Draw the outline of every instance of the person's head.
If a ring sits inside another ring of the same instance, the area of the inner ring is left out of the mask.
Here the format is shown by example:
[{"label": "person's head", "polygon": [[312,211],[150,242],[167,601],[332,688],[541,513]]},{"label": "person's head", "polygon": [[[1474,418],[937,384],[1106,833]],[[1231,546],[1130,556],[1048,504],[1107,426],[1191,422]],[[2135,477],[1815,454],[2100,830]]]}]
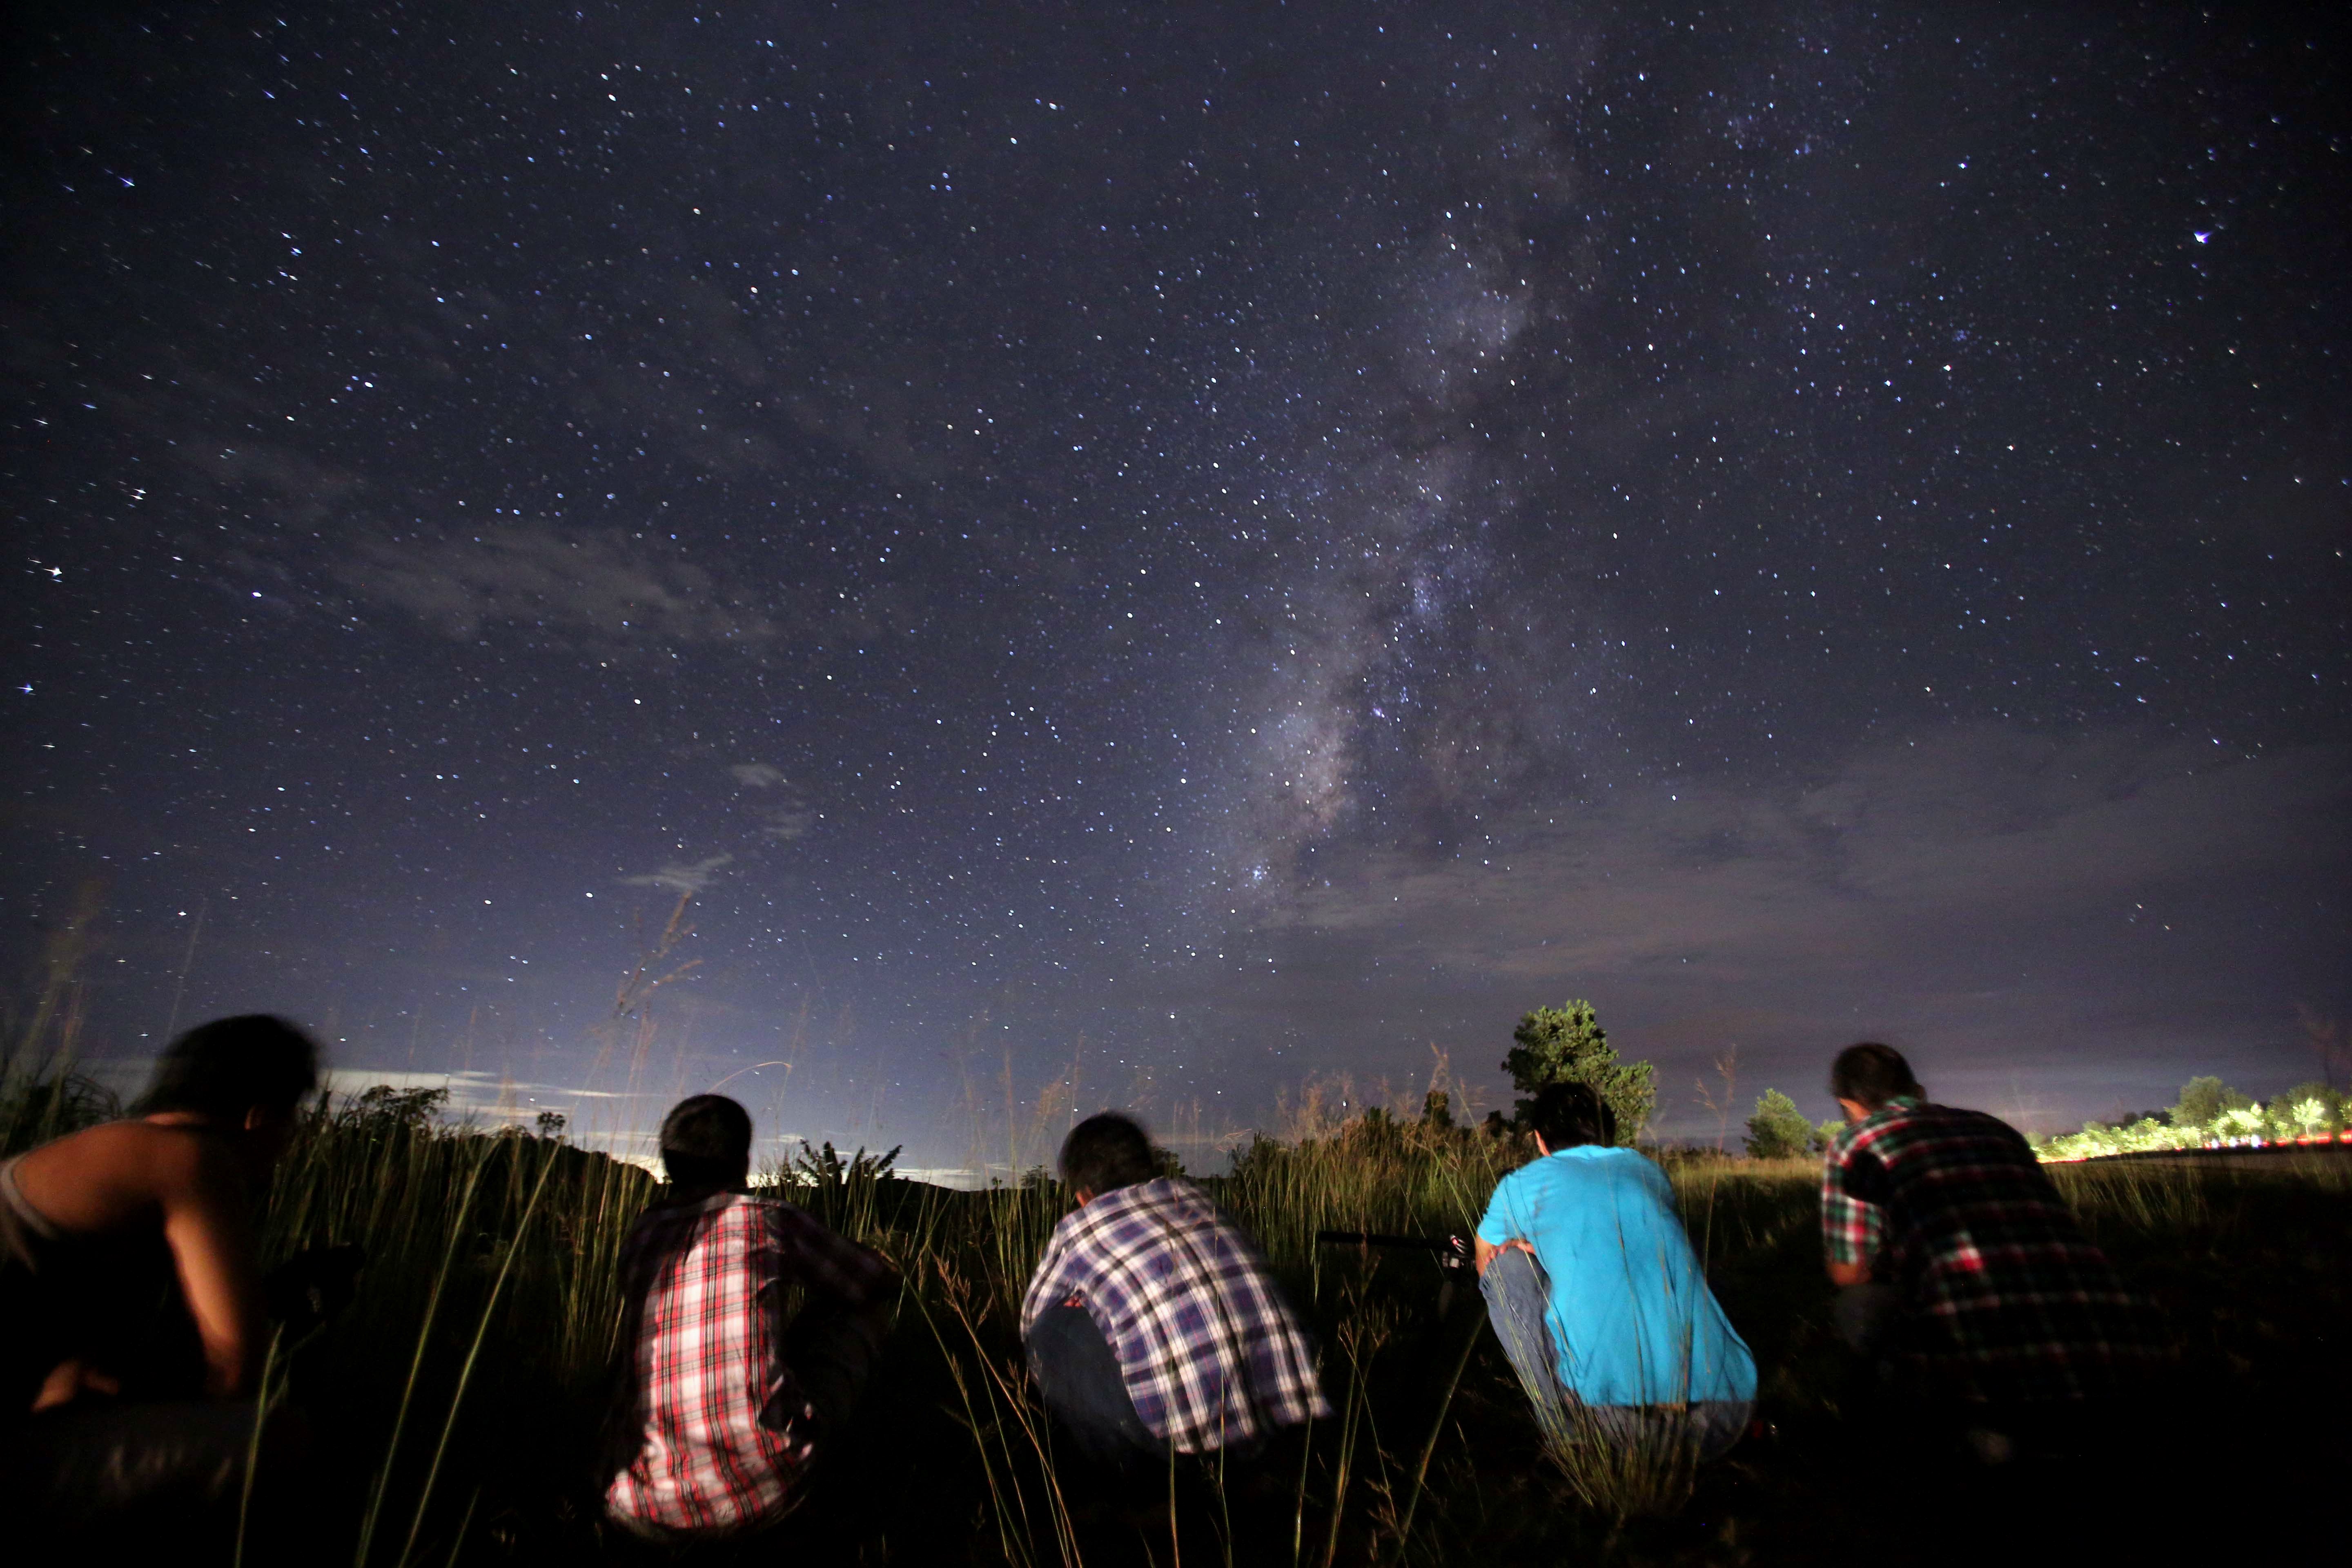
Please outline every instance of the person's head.
[{"label": "person's head", "polygon": [[753,1123],[740,1103],[721,1095],[703,1094],[682,1100],[668,1112],[661,1127],[658,1139],[662,1162],[670,1184],[679,1187],[741,1188],[748,1181]]},{"label": "person's head", "polygon": [[1159,1174],[1158,1162],[1148,1134],[1140,1124],[1122,1113],[1107,1111],[1088,1118],[1071,1130],[1060,1151],[1058,1164],[1062,1180],[1083,1202],[1121,1187],[1150,1181]]},{"label": "person's head", "polygon": [[1527,1115],[1528,1124],[1550,1152],[1590,1144],[1614,1146],[1617,1128],[1613,1111],[1598,1091],[1589,1083],[1570,1081],[1545,1084],[1531,1100]]},{"label": "person's head", "polygon": [[1899,1096],[1919,1097],[1925,1094],[1903,1056],[1893,1047],[1875,1042],[1862,1042],[1841,1050],[1832,1066],[1830,1085],[1832,1094],[1851,1114],[1855,1109],[1865,1114],[1874,1112]]},{"label": "person's head", "polygon": [[215,1126],[247,1136],[266,1161],[275,1158],[291,1130],[296,1107],[317,1085],[320,1050],[310,1037],[283,1018],[268,1015],[244,1015],[215,1020],[187,1031],[167,1045],[136,1108],[138,1114],[198,1116]]}]

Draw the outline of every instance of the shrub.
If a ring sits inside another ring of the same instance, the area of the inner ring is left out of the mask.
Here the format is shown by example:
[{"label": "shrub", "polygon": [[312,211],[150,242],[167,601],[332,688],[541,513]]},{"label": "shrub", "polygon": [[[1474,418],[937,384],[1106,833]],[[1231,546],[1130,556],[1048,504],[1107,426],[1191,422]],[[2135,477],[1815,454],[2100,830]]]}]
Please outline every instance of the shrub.
[{"label": "shrub", "polygon": [[2247,1106],[2250,1102],[2247,1097],[2226,1086],[2219,1077],[2201,1076],[2191,1079],[2181,1089],[2179,1099],[2172,1112],[2172,1122],[2179,1127],[2206,1129],[2212,1127],[2226,1112]]},{"label": "shrub", "polygon": [[1786,1094],[1775,1089],[1768,1089],[1756,1103],[1755,1110],[1746,1122],[1745,1148],[1750,1157],[1760,1159],[1787,1159],[1813,1152],[1817,1146],[1815,1130]]}]

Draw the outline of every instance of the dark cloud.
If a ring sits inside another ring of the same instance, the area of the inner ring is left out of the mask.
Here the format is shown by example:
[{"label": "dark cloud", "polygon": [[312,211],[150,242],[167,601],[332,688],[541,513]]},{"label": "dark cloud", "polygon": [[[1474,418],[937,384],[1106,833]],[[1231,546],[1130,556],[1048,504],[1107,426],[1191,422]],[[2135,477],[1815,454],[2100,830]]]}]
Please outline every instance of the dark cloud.
[{"label": "dark cloud", "polygon": [[2295,1047],[2294,1004],[2332,997],[2347,917],[2341,892],[2352,869],[2352,748],[2316,746],[2252,758],[2121,731],[2064,741],[1979,726],[1860,749],[1817,783],[1762,790],[1717,783],[1654,784],[1592,805],[1504,824],[1491,856],[1435,861],[1396,850],[1322,860],[1330,885],[1308,889],[1287,912],[1286,961],[1349,965],[1376,952],[1380,971],[1447,976],[1440,990],[1485,990],[1502,1013],[1572,994],[1595,998],[1634,1051],[1675,1063],[1675,1085],[1730,1044],[1810,1092],[1816,1058],[1859,1034],[1888,1034],[1922,1051],[1941,1082],[1981,1099],[2013,1072],[2040,1078],[2053,1053],[2107,1064],[2075,1085],[2042,1082],[2048,1107],[2078,1117],[2105,1108],[2082,1100],[2085,1087],[2159,1096],[2199,1064],[2273,1063]]}]

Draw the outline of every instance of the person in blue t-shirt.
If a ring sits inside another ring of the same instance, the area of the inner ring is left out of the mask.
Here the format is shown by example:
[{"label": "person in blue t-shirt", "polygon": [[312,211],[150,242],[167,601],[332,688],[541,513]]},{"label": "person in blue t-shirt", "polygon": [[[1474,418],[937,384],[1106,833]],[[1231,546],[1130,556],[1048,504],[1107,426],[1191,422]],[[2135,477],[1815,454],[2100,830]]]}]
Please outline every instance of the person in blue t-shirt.
[{"label": "person in blue t-shirt", "polygon": [[1548,1435],[1562,1442],[1627,1442],[1685,1412],[1702,1458],[1727,1450],[1748,1426],[1756,1387],[1754,1357],[1720,1310],[1676,1213],[1670,1184],[1656,1165],[1633,1150],[1614,1147],[1615,1121],[1607,1104],[1589,1084],[1548,1084],[1534,1099],[1528,1115],[1540,1157],[1503,1178],[1476,1229],[1475,1257],[1492,1324]]}]

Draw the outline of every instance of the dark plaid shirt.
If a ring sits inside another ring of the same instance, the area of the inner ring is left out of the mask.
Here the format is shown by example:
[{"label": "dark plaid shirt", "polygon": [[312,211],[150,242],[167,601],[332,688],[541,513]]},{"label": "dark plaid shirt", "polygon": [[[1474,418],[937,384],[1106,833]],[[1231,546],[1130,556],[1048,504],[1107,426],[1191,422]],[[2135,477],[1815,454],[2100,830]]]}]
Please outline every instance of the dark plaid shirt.
[{"label": "dark plaid shirt", "polygon": [[1060,1220],[1028,1289],[1021,1317],[1024,1337],[1045,1310],[1069,1301],[1084,1305],[1112,1347],[1138,1415],[1150,1431],[1183,1453],[1213,1450],[1330,1412],[1318,1384],[1311,1345],[1282,1300],[1256,1251],[1197,1188],[1180,1179],[1165,1178],[1108,1191]]},{"label": "dark plaid shirt", "polygon": [[2022,1136],[1995,1117],[1904,1097],[1839,1134],[1827,1151],[1822,1202],[1825,1251],[1833,1263],[1870,1263],[1876,1278],[1904,1289],[1909,1310],[1898,1351],[1920,1363],[1942,1391],[1963,1399],[2032,1402],[2080,1399],[2116,1392],[2126,1374],[2160,1357],[2160,1339],[2147,1306],[2124,1289],[2105,1257],[2085,1237]]}]

